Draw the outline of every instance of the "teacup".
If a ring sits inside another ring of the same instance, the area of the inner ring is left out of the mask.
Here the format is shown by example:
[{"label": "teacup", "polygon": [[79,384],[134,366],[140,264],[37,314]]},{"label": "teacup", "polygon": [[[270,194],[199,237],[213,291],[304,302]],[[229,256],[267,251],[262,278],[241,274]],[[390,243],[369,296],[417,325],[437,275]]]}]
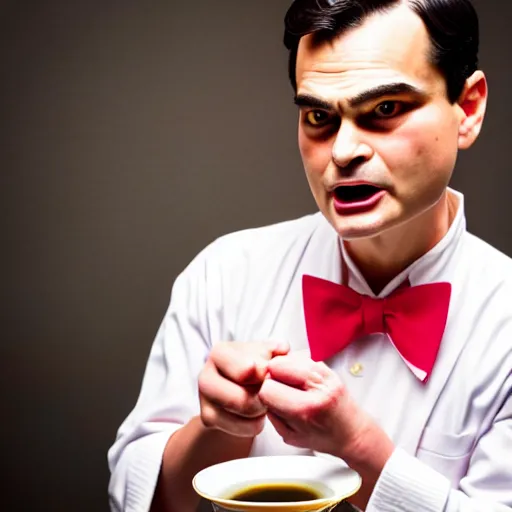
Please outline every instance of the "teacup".
[{"label": "teacup", "polygon": [[[211,502],[215,511],[246,512],[317,512],[332,510],[338,503],[356,493],[361,485],[361,478],[358,473],[349,468],[338,459],[315,456],[266,456],[237,459],[211,466],[197,473],[193,480],[193,487],[198,494]],[[294,488],[286,498],[281,495],[280,486]],[[293,497],[296,491],[300,493]]]}]

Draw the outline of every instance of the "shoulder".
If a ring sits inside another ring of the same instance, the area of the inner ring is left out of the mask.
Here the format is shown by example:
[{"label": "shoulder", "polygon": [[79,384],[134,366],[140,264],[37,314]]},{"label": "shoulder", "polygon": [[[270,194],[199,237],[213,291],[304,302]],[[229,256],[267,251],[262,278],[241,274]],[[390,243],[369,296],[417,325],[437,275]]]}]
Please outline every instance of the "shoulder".
[{"label": "shoulder", "polygon": [[315,213],[299,218],[265,226],[241,230],[224,235],[215,240],[208,248],[208,259],[212,262],[236,265],[248,260],[252,260],[261,262],[272,260],[283,259],[286,254],[300,253],[308,243],[308,241],[318,228],[326,224],[325,218],[319,213]]},{"label": "shoulder", "polygon": [[177,278],[173,287],[175,303],[186,304],[188,310],[199,305],[208,317],[208,324],[212,330],[210,334],[212,339],[239,339],[256,336],[256,328],[259,336],[267,336],[294,281],[301,264],[310,254],[311,240],[323,240],[336,233],[322,215],[318,213],[271,225],[237,231],[220,237],[206,247]]},{"label": "shoulder", "polygon": [[295,219],[264,226],[241,230],[221,236],[204,248],[194,259],[186,270],[191,271],[198,268],[222,273],[233,277],[241,272],[245,272],[250,268],[267,268],[276,265],[281,265],[288,259],[299,259],[307,246],[310,239],[320,229],[324,229],[329,225],[321,213],[314,213]]},{"label": "shoulder", "polygon": [[230,233],[220,237],[213,243],[220,247],[232,246],[243,247],[249,249],[257,249],[262,244],[273,244],[277,242],[286,243],[309,236],[321,223],[325,222],[323,215],[319,212],[311,214],[305,215],[299,218],[284,221],[264,226],[246,229]]},{"label": "shoulder", "polygon": [[478,274],[480,279],[489,283],[508,285],[512,285],[512,258],[482,239],[472,233],[466,232],[465,244],[464,248],[469,258],[473,273]]}]

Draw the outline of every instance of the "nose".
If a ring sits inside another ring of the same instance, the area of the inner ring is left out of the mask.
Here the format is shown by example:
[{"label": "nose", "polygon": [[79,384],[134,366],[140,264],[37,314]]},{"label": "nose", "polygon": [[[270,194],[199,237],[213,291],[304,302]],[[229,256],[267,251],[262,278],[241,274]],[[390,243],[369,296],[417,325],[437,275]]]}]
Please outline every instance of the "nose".
[{"label": "nose", "polygon": [[350,121],[345,120],[341,123],[332,148],[332,157],[334,162],[339,168],[346,169],[350,169],[357,165],[370,159],[373,154],[373,150],[370,145],[362,140],[360,130]]}]

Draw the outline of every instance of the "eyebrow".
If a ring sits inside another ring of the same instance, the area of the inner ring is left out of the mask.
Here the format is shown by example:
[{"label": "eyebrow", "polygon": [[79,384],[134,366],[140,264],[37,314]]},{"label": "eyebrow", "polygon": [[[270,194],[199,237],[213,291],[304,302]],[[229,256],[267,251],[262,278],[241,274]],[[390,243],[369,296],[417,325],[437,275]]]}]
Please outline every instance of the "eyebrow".
[{"label": "eyebrow", "polygon": [[[420,97],[425,97],[427,93],[409,84],[400,82],[381,85],[367,90],[360,93],[354,97],[348,100],[348,102],[351,108],[356,108],[366,103],[380,98],[386,96],[393,96],[403,94],[408,94]],[[300,107],[317,108],[331,111],[335,110],[334,105],[329,102],[308,94],[300,94],[295,96],[294,103]]]}]

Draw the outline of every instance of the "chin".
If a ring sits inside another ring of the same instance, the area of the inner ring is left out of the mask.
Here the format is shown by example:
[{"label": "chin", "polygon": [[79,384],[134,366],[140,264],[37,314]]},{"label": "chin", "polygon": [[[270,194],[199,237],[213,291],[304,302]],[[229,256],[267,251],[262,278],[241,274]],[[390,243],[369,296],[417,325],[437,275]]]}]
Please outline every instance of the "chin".
[{"label": "chin", "polygon": [[368,214],[359,215],[341,216],[335,212],[330,214],[327,218],[330,223],[341,238],[348,241],[353,240],[368,239],[376,237],[393,227],[394,223],[386,221],[379,216],[372,215],[372,219],[368,218]]},{"label": "chin", "polygon": [[341,228],[337,229],[335,226],[335,229],[338,234],[343,240],[350,241],[369,239],[377,237],[387,230],[386,229],[382,229],[360,226],[362,227]]}]

